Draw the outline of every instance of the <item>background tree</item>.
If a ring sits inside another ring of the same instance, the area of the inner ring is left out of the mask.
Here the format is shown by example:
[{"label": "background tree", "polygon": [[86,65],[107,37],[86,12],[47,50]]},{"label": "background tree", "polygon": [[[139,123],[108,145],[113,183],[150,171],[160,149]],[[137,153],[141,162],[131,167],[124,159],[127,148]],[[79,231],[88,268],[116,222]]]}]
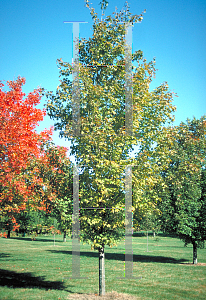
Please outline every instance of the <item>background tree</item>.
[{"label": "background tree", "polygon": [[206,119],[204,115],[200,120],[195,119],[191,120],[187,119],[187,123],[181,123],[180,125],[165,129],[167,133],[165,136],[168,140],[162,139],[161,143],[157,147],[165,147],[165,143],[168,143],[168,149],[165,154],[168,159],[168,163],[165,167],[161,174],[164,184],[160,190],[162,200],[159,206],[161,213],[161,218],[162,228],[167,232],[176,235],[185,242],[185,246],[190,243],[193,245],[193,263],[197,265],[197,247],[204,247],[204,242],[206,238],[206,220],[205,216],[206,212],[205,207],[206,200],[205,195],[205,173],[206,151]]},{"label": "background tree", "polygon": [[158,203],[162,200],[159,194],[159,186],[162,186],[163,183],[160,174],[160,167],[157,163],[157,158],[164,157],[164,151],[157,151],[156,147],[157,141],[151,146],[146,149],[143,147],[136,156],[136,165],[133,171],[134,176],[133,180],[134,184],[133,193],[133,197],[135,200],[134,204],[135,208],[133,219],[134,223],[134,228],[138,230],[153,230],[153,233],[157,232],[160,228],[159,219],[160,211],[158,207]]},{"label": "background tree", "polygon": [[[28,199],[35,201],[33,192],[29,189],[25,183],[25,172],[31,156],[39,157],[41,151],[40,150],[39,139],[52,133],[50,129],[38,134],[35,129],[39,122],[43,120],[43,116],[46,114],[45,110],[42,111],[34,107],[40,103],[41,95],[38,89],[31,93],[29,93],[27,97],[23,99],[25,95],[22,91],[22,87],[26,79],[18,77],[17,81],[8,81],[7,83],[10,90],[6,92],[2,89],[4,85],[0,83],[0,160],[1,164],[0,177],[0,217],[8,216],[14,228],[17,226],[14,214],[24,210],[28,202]],[[30,175],[34,184],[36,183],[41,185],[41,181],[36,175],[34,170]]]},{"label": "background tree", "polygon": [[[30,198],[24,212],[30,214],[30,212],[35,211],[40,212],[41,219],[41,223],[38,222],[39,226],[39,230],[45,226],[49,227],[47,219],[54,218],[59,221],[58,228],[64,231],[64,241],[66,238],[66,232],[71,233],[72,215],[72,193],[73,183],[72,185],[73,170],[72,165],[66,153],[69,148],[56,146],[52,141],[51,135],[46,137],[41,137],[40,142],[41,154],[39,157],[31,156],[29,160],[29,164],[24,172],[25,181],[28,189],[30,190],[30,194],[33,193],[33,197],[35,200],[35,204]],[[33,177],[34,173],[38,180],[38,182],[33,182]],[[41,180],[41,184],[39,184],[39,180]]]},{"label": "background tree", "polygon": [[[80,222],[81,232],[80,237],[81,241],[89,243],[99,251],[99,262],[104,256],[104,245],[112,246],[124,237],[125,217],[124,213],[125,201],[124,182],[126,165],[137,164],[137,158],[130,159],[129,154],[135,144],[143,150],[149,148],[155,141],[159,130],[165,122],[169,122],[173,120],[172,112],[176,109],[172,106],[172,94],[169,90],[168,85],[164,83],[153,91],[149,92],[149,86],[155,73],[155,60],[148,64],[141,51],[136,51],[132,56],[133,62],[138,64],[133,69],[133,126],[135,134],[131,136],[125,135],[125,61],[124,57],[125,51],[125,25],[119,22],[127,21],[133,24],[142,20],[142,14],[132,16],[128,6],[101,21],[97,17],[94,8],[90,7],[88,0],[86,5],[90,10],[93,21],[93,36],[87,40],[82,38],[79,43],[80,55],[79,71],[80,91],[80,108],[81,124],[79,136],[74,136],[72,126],[72,83],[69,78],[72,73],[72,65],[58,59],[58,66],[60,70],[60,84],[55,95],[51,92],[47,92],[47,111],[49,116],[57,121],[55,125],[55,130],[61,130],[61,135],[71,141],[72,154],[76,156],[76,161],[81,168],[80,181]],[[104,273],[100,273],[100,294],[104,294]],[[133,210],[136,204],[136,193],[133,197]],[[137,179],[134,183],[139,190],[139,183]],[[97,208],[95,210],[84,208]],[[146,206],[147,202],[142,205]]]},{"label": "background tree", "polygon": [[159,216],[161,212],[157,207],[158,203],[161,199],[156,188],[161,182],[158,168],[154,164],[154,156],[151,161],[151,155],[149,151],[143,151],[143,153],[139,153],[138,161],[143,159],[142,163],[134,169],[134,175],[135,189],[133,189],[133,195],[136,200],[135,207],[135,211],[133,216],[133,220],[134,228],[139,231],[146,231],[147,241],[147,253],[148,251],[148,231],[153,231],[153,237],[160,229],[160,223]]},{"label": "background tree", "polygon": [[64,241],[66,241],[66,234],[71,234],[72,222],[72,212],[73,190],[73,166],[67,155],[68,148],[64,147],[55,146],[51,140],[45,142],[44,145],[45,154],[47,163],[45,165],[45,157],[44,162],[40,161],[38,162],[39,170],[40,168],[39,175],[43,180],[44,185],[45,183],[45,199],[50,195],[54,195],[53,200],[49,204],[48,209],[55,218],[57,219],[59,228],[64,232]]},{"label": "background tree", "polygon": [[153,237],[155,237],[158,232],[159,232],[161,228],[160,215],[161,212],[157,209],[153,211],[152,211],[141,213],[137,210],[135,212],[134,217],[133,215],[134,226],[136,230],[141,231],[152,231],[153,233]]}]

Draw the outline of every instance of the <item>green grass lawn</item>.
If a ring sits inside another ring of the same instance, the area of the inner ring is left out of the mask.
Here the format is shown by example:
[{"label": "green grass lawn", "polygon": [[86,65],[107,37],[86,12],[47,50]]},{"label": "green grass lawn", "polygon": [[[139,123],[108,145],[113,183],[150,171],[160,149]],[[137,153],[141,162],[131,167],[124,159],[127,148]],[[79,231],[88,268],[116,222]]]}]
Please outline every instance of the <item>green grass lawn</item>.
[{"label": "green grass lawn", "polygon": [[[10,239],[0,238],[0,299],[19,299],[23,300],[42,299],[54,300],[63,299],[70,299],[69,296],[75,293],[98,293],[98,255],[97,251],[92,251],[89,245],[81,245],[81,276],[89,279],[69,279],[72,275],[72,241],[69,237],[66,243],[62,242],[63,238],[60,236],[56,236],[55,247],[52,236],[43,237],[37,237],[35,241],[27,237],[14,237]],[[105,252],[105,258],[106,292],[114,291],[134,295],[140,299],[192,299],[205,299],[206,291],[206,266],[201,265],[197,266],[186,264],[192,262],[192,246],[184,247],[184,243],[175,238],[167,237],[159,235],[158,240],[149,235],[149,252],[147,252],[147,237],[134,234],[133,241],[133,275],[137,277],[143,277],[140,279],[116,279],[124,276],[124,240],[116,247],[112,248],[106,247]],[[206,249],[198,249],[198,262],[202,263],[206,263]]]}]

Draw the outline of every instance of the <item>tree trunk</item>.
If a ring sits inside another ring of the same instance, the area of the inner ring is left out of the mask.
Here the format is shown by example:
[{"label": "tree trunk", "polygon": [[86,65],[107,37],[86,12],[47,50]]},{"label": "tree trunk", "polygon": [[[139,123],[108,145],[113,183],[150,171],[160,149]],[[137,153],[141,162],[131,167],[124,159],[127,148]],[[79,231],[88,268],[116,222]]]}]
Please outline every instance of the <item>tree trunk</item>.
[{"label": "tree trunk", "polygon": [[193,243],[193,264],[197,264],[197,247],[196,243]]},{"label": "tree trunk", "polygon": [[8,230],[7,237],[7,238],[11,238],[10,237],[11,230]]},{"label": "tree trunk", "polygon": [[101,246],[103,247],[99,249],[99,295],[101,296],[105,295],[105,261],[104,246]]},{"label": "tree trunk", "polygon": [[63,243],[64,242],[66,242],[66,231],[64,231]]},{"label": "tree trunk", "polygon": [[147,253],[148,251],[148,230],[147,232]]}]

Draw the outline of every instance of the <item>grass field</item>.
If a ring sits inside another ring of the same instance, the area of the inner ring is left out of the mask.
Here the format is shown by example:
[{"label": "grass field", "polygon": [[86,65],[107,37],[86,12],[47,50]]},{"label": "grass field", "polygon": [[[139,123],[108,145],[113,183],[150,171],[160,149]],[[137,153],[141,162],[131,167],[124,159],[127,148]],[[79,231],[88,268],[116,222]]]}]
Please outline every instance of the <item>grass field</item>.
[{"label": "grass field", "polygon": [[[92,251],[89,245],[81,245],[81,276],[89,279],[69,279],[72,275],[72,241],[69,237],[66,243],[62,242],[62,236],[56,236],[55,247],[52,236],[43,237],[37,237],[34,241],[27,237],[14,237],[10,239],[0,238],[0,299],[20,300],[46,299],[51,300],[68,299],[73,298],[74,294],[98,294],[98,255],[97,251]],[[143,277],[140,279],[118,280],[117,277],[124,277],[124,240],[116,247],[112,248],[106,247],[105,252],[105,258],[106,292],[115,291],[119,293],[124,293],[135,296],[135,299],[192,299],[205,299],[206,291],[206,265],[198,265],[196,266],[188,264],[192,262],[192,246],[184,247],[184,243],[175,238],[167,237],[159,235],[157,239],[149,235],[149,252],[147,252],[147,241],[146,236],[141,236],[138,234],[134,234],[133,241],[133,275],[137,277]],[[198,263],[206,263],[206,249],[198,249]]]}]

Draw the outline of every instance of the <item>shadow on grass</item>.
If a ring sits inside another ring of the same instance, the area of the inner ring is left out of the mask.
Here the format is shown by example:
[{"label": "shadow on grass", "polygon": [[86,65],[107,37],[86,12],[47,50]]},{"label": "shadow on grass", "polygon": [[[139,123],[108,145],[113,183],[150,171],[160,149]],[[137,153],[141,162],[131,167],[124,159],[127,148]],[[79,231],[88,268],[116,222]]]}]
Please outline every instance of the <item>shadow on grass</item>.
[{"label": "shadow on grass", "polygon": [[36,288],[49,290],[50,289],[61,290],[65,290],[65,287],[63,282],[59,281],[45,281],[43,276],[34,276],[33,277],[31,273],[20,273],[13,271],[8,270],[0,269],[0,286],[5,286],[15,288]]},{"label": "shadow on grass", "polygon": [[[168,233],[158,232],[160,233],[156,233],[155,238],[165,237],[174,238],[179,238],[175,235],[167,234]],[[142,231],[138,232],[133,232],[133,237],[145,237],[147,233],[147,231]],[[153,237],[153,233],[152,232],[148,232],[148,236]]]},{"label": "shadow on grass", "polygon": [[[42,238],[37,236],[37,238],[36,236],[34,241],[33,239],[33,242],[54,242],[54,237],[52,240],[51,238],[49,239]],[[32,237],[31,239],[31,237],[12,237],[9,239],[20,240],[24,241],[28,241],[32,242]],[[63,240],[60,240],[55,238],[55,242],[62,242],[63,244]]]},{"label": "shadow on grass", "polygon": [[[141,255],[133,255],[133,262],[149,262],[166,263],[170,263],[179,264],[187,261],[189,260],[183,259],[177,259],[170,257],[161,256]],[[120,253],[105,253],[105,259],[112,260],[126,261],[125,260],[125,255]],[[95,257],[99,257],[99,256],[98,252],[89,252],[81,251],[80,254],[80,256]],[[49,251],[53,253],[59,253],[68,255],[72,255],[72,251],[47,250],[45,251]]]},{"label": "shadow on grass", "polygon": [[10,254],[4,253],[0,253],[0,259],[4,259],[3,260],[6,258],[10,258]]}]

